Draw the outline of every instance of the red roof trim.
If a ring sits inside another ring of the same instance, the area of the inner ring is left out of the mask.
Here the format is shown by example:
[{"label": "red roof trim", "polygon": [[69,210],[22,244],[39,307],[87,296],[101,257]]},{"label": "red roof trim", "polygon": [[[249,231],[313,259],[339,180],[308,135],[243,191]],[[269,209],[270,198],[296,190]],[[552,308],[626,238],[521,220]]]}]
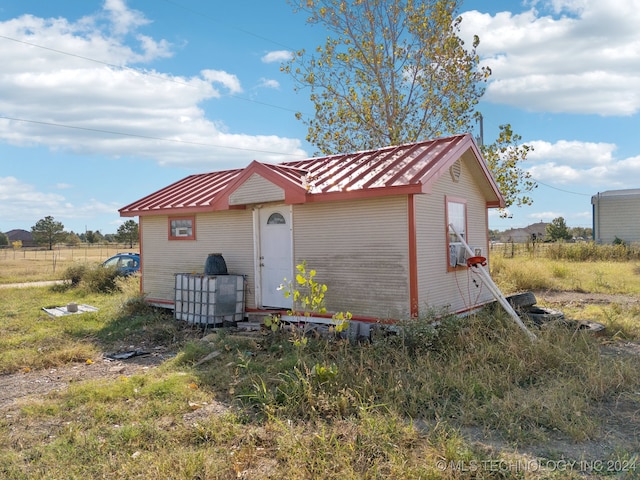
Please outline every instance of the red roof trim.
[{"label": "red roof trim", "polygon": [[253,174],[257,174],[284,190],[285,203],[293,204],[401,194],[430,193],[432,186],[453,163],[470,150],[482,174],[478,178],[493,194],[488,194],[486,204],[488,208],[505,207],[505,202],[471,134],[464,134],[427,141],[341,155],[335,155],[273,165],[254,161],[244,169],[229,170],[189,176],[120,209],[120,216],[154,215],[171,213],[185,214],[246,207],[229,205],[229,196],[244,184]]},{"label": "red roof trim", "polygon": [[497,196],[497,201],[491,201],[487,202],[487,205],[491,205],[495,208],[505,208],[506,205],[505,200],[501,193],[497,184],[487,165],[487,164],[482,155],[476,144],[472,139],[471,134],[465,134],[471,138],[470,146],[474,154],[478,160],[478,163],[482,170],[486,179],[489,183],[491,188]]},{"label": "red roof trim", "polygon": [[[205,204],[205,206],[177,208],[175,207],[169,207],[158,209],[137,212],[135,211],[119,212],[122,217],[148,216],[155,215],[185,215],[210,212],[212,211],[211,206]],[[228,210],[246,210],[246,205],[239,205],[237,206],[229,206]]]},{"label": "red roof trim", "polygon": [[442,151],[438,152],[435,157],[418,172],[416,176],[421,179],[427,177],[430,172],[434,172],[430,178],[432,183],[446,170],[454,163],[455,163],[467,148],[462,149],[462,151],[458,152],[458,146],[460,142],[456,141],[443,146]]},{"label": "red roof trim", "polygon": [[263,164],[254,160],[254,161],[237,175],[234,180],[227,185],[224,190],[211,204],[212,210],[222,210],[229,209],[229,197],[234,192],[250,178],[253,174],[257,174],[283,189],[285,194],[285,203],[304,203],[307,191],[303,186],[304,171],[280,165],[273,165]]}]

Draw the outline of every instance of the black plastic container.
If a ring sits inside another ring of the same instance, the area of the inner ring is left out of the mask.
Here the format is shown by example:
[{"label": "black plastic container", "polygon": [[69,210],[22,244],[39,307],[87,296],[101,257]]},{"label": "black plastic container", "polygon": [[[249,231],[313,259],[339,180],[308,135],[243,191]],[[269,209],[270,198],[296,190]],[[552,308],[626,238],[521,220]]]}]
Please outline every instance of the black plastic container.
[{"label": "black plastic container", "polygon": [[209,254],[205,263],[204,274],[207,275],[227,275],[228,273],[226,263],[221,253],[213,253]]}]

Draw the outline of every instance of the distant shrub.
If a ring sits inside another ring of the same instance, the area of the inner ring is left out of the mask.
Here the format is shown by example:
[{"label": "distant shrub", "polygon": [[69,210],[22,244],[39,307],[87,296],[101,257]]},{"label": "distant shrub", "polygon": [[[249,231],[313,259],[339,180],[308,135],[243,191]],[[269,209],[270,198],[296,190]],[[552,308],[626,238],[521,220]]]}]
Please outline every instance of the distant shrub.
[{"label": "distant shrub", "polygon": [[63,279],[68,281],[74,287],[78,286],[85,276],[89,268],[86,264],[78,264],[70,266],[66,269],[63,275]]},{"label": "distant shrub", "polygon": [[112,293],[120,290],[118,284],[118,280],[121,276],[115,268],[106,268],[101,266],[95,267],[97,268],[88,269],[84,277],[82,283],[90,292],[103,293]]},{"label": "distant shrub", "polygon": [[100,293],[111,293],[123,291],[126,284],[126,279],[123,279],[121,274],[114,268],[105,268],[100,265],[96,266],[92,266],[85,264],[78,264],[67,268],[63,275],[63,280],[66,280],[71,287],[83,288],[89,292]]},{"label": "distant shrub", "polygon": [[554,260],[563,260],[580,262],[583,261],[625,261],[633,259],[640,259],[640,245],[636,244],[628,244],[622,241],[616,242],[612,244],[597,244],[594,242],[584,242],[572,244],[562,243],[549,244],[548,248],[545,251],[547,258]]}]

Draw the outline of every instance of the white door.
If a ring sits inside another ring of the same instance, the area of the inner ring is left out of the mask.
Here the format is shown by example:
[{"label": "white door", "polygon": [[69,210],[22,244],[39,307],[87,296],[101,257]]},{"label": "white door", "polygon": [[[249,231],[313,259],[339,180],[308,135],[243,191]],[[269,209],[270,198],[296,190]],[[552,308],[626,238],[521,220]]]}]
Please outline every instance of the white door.
[{"label": "white door", "polygon": [[284,284],[284,279],[292,280],[293,270],[291,217],[289,207],[283,205],[276,207],[264,207],[259,210],[259,236],[260,252],[259,273],[262,303],[262,307],[291,308],[292,304],[292,298],[285,298],[283,290],[279,290],[280,285]]}]

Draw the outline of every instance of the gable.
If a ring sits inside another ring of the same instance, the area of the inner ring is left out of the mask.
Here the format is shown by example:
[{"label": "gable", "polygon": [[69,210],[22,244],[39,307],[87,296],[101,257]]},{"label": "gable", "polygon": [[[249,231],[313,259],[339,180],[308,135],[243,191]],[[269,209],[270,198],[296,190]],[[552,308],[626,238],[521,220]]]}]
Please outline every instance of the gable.
[{"label": "gable", "polygon": [[[487,203],[488,208],[497,208],[504,206],[502,202],[504,201],[498,191],[492,176],[489,173],[483,159],[477,160],[470,148],[460,158],[459,163],[463,162],[467,168],[468,174],[472,177],[474,182],[480,189]],[[453,164],[450,169],[454,168],[455,164]]]},{"label": "gable", "polygon": [[279,201],[285,200],[285,193],[284,189],[278,186],[256,173],[253,173],[245,182],[229,195],[229,205],[244,205],[252,203]]}]

